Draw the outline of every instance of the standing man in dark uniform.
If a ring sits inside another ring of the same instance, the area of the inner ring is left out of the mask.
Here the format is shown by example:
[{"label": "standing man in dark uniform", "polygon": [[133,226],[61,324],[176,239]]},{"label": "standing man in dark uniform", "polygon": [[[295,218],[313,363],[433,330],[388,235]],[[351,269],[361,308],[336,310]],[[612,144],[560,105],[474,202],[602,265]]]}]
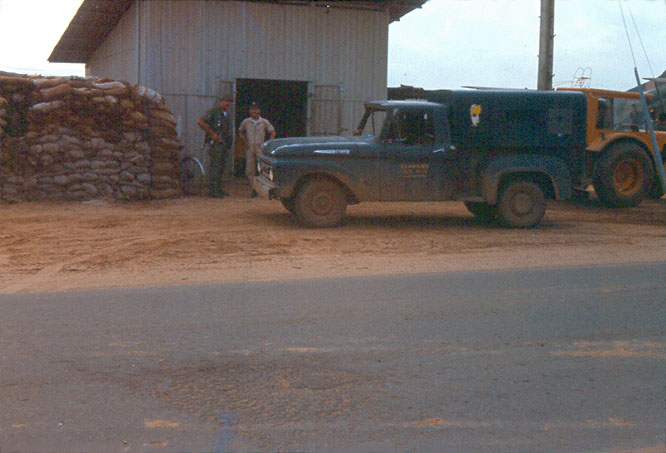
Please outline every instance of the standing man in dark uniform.
[{"label": "standing man in dark uniform", "polygon": [[206,132],[206,141],[209,145],[210,163],[209,188],[209,196],[216,198],[221,198],[228,195],[222,188],[222,180],[225,169],[228,156],[232,146],[233,139],[232,124],[229,112],[227,111],[231,105],[232,101],[229,97],[224,97],[220,99],[219,105],[207,111],[205,115],[199,119],[197,124]]}]

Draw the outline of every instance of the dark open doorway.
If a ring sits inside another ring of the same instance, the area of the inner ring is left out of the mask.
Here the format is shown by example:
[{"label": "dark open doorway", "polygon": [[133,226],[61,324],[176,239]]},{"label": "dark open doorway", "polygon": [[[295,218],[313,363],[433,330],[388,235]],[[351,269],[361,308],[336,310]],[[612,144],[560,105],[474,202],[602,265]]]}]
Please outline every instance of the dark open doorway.
[{"label": "dark open doorway", "polygon": [[[249,116],[248,108],[254,101],[261,107],[261,116],[269,120],[276,130],[277,137],[305,136],[307,129],[307,82],[299,81],[256,79],[236,79],[236,125],[238,126],[243,119]],[[236,173],[242,173],[244,169],[244,150],[236,148]]]},{"label": "dark open doorway", "polygon": [[261,108],[261,115],[269,120],[276,129],[278,137],[302,136],[306,135],[307,103],[307,82],[257,79],[238,79],[236,85],[236,120],[238,125],[245,118],[249,116],[248,109],[252,102],[256,102]]}]

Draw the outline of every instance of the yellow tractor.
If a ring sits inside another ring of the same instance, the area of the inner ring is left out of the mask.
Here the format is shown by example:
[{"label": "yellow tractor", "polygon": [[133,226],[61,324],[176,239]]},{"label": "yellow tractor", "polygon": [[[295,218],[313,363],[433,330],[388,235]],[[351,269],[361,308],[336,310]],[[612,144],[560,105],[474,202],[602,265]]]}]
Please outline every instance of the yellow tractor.
[{"label": "yellow tractor", "polygon": [[650,135],[646,127],[644,114],[639,93],[585,88],[561,88],[557,90],[584,92],[587,98],[587,123],[586,127],[587,157],[587,171],[583,172],[587,176],[586,180],[579,181],[578,188],[583,189],[592,184],[598,197],[604,204],[614,207],[637,206],[644,198],[658,198],[664,195],[655,165],[665,165],[662,159],[666,150],[666,131],[654,131],[661,156],[654,154]]}]

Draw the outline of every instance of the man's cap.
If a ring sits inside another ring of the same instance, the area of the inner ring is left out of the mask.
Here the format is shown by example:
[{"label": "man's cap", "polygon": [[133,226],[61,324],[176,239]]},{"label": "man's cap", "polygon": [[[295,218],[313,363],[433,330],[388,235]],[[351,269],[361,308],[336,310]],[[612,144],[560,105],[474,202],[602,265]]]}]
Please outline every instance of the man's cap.
[{"label": "man's cap", "polygon": [[255,102],[252,102],[249,108],[250,109],[260,109],[259,105]]}]

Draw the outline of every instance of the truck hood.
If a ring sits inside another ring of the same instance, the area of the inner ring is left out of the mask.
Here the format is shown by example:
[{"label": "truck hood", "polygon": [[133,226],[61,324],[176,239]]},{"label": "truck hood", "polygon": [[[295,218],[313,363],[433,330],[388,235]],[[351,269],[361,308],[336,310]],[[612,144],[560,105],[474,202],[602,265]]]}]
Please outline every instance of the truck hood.
[{"label": "truck hood", "polygon": [[351,137],[329,136],[319,136],[315,137],[300,137],[276,139],[267,142],[261,150],[265,154],[275,156],[282,156],[323,155],[338,155],[351,154],[357,150],[360,146],[367,144],[374,139],[371,137]]}]

